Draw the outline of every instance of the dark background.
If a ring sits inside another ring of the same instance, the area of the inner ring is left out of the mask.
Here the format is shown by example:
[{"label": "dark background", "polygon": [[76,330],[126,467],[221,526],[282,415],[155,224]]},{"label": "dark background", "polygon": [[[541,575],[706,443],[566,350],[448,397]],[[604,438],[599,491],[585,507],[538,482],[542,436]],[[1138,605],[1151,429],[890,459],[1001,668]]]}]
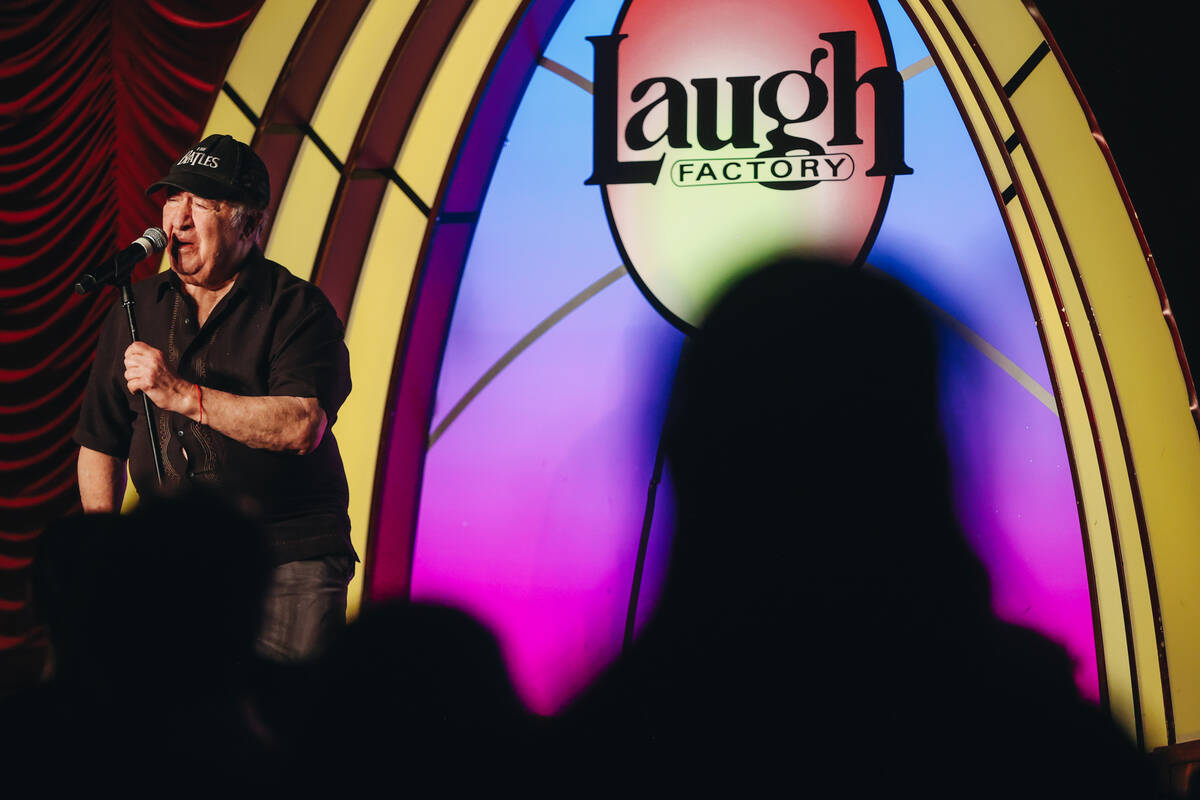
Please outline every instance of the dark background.
[{"label": "dark background", "polygon": [[1185,236],[1196,224],[1190,217],[1193,206],[1191,185],[1196,129],[1192,116],[1196,102],[1194,55],[1200,45],[1191,25],[1185,22],[1184,10],[1194,7],[1189,3],[1169,3],[1159,0],[1120,3],[1113,0],[1034,0],[1083,92],[1108,143],[1146,235],[1193,369],[1200,358],[1200,287]]}]

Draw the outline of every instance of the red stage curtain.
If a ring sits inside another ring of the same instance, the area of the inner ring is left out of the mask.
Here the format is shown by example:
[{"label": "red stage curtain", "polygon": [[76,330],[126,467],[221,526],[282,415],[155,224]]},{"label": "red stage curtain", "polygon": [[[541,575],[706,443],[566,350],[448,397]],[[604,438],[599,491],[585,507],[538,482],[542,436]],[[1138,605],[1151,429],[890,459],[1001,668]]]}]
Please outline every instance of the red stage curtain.
[{"label": "red stage curtain", "polygon": [[[0,7],[0,320],[0,604],[0,685],[26,680],[14,674],[16,652],[38,644],[28,601],[28,576],[36,536],[49,521],[79,508],[75,476],[76,446],[71,439],[101,320],[114,299],[113,289],[93,297],[78,297],[71,289],[78,273],[135,239],[147,226],[160,224],[160,208],[142,193],[201,132],[238,43],[263,0],[126,0],[10,2]],[[134,277],[151,275],[158,263],[147,260]]]}]

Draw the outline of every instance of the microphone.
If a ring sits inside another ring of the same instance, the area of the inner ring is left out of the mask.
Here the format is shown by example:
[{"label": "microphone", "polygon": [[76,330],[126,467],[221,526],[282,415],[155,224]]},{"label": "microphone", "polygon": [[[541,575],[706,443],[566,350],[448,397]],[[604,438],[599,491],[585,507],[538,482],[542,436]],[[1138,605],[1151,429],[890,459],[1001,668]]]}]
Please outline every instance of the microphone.
[{"label": "microphone", "polygon": [[110,284],[115,285],[124,280],[135,264],[154,253],[164,250],[167,245],[167,239],[163,230],[157,227],[150,227],[128,247],[83,275],[74,287],[77,294],[86,294],[95,291],[104,285]]}]

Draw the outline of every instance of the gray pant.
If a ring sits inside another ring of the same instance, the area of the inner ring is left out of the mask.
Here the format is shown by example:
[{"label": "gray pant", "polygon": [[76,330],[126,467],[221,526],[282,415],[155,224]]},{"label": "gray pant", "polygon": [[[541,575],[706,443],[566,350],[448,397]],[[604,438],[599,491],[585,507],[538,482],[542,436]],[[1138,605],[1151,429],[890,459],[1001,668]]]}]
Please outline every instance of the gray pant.
[{"label": "gray pant", "polygon": [[256,646],[257,653],[268,659],[281,662],[301,661],[318,654],[345,625],[347,586],[355,571],[354,561],[349,556],[330,556],[322,558],[289,562],[274,568],[265,599],[262,624]]}]

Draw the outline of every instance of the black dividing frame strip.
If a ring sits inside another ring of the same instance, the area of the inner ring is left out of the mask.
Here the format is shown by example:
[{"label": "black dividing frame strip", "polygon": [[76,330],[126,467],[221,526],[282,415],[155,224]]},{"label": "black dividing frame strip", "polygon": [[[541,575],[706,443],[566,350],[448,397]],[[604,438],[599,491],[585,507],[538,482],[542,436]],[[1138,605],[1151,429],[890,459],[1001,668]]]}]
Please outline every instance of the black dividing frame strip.
[{"label": "black dividing frame strip", "polygon": [[1005,95],[1011,97],[1020,86],[1029,76],[1045,56],[1050,53],[1050,46],[1044,39],[1003,87]]},{"label": "black dividing frame strip", "polygon": [[[404,193],[423,215],[427,217],[432,213],[430,207],[424,202],[410,185],[400,177],[393,167],[384,168],[357,168],[351,175],[351,179],[360,179],[366,177],[381,177],[389,181]],[[438,221],[447,221],[440,217]],[[448,220],[458,222],[463,220]]]},{"label": "black dividing frame strip", "polygon": [[227,81],[223,85],[223,91],[240,111],[251,121],[256,129],[259,124],[260,118],[237,92],[233,88]]}]

